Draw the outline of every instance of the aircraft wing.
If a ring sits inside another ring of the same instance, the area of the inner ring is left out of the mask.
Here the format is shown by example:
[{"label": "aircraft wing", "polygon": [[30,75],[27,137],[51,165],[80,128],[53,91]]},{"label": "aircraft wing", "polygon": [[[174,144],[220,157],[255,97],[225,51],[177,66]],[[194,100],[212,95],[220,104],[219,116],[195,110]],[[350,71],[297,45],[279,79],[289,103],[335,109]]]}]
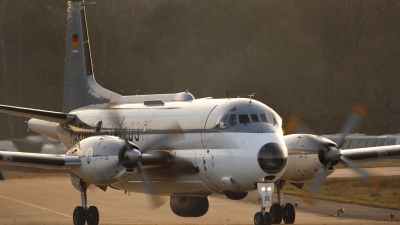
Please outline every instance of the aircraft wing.
[{"label": "aircraft wing", "polygon": [[52,122],[64,124],[69,122],[76,118],[75,114],[70,114],[58,112],[41,110],[28,108],[4,105],[0,105],[0,112],[12,115],[30,118],[33,118]]},{"label": "aircraft wing", "polygon": [[64,170],[67,170],[81,166],[81,161],[78,156],[71,156],[52,154],[29,153],[23,152],[18,152],[0,151],[0,168],[8,170],[19,171],[39,172],[43,170],[50,170],[54,172],[58,170],[61,172]]},{"label": "aircraft wing", "polygon": [[400,156],[400,145],[389,145],[391,146],[386,146],[372,147],[364,148],[350,149],[342,150],[341,152],[343,156],[349,159],[357,161],[360,160],[370,160],[382,158],[388,158],[398,156],[396,157]]}]

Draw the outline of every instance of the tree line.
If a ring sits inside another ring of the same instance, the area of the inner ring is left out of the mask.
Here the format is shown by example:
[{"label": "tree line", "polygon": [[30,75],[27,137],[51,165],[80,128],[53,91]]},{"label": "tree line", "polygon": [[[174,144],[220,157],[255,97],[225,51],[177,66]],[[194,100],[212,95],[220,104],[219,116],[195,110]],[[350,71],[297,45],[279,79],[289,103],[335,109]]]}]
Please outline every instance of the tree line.
[{"label": "tree line", "polygon": [[[182,92],[187,88],[197,98],[204,97],[225,98],[227,90],[232,97],[255,93],[254,98],[268,105],[283,117],[285,125],[293,114],[305,121],[318,134],[339,133],[352,103],[356,101],[366,106],[371,112],[357,132],[371,134],[397,133],[400,111],[400,92],[398,85],[400,78],[400,27],[397,23],[400,19],[400,2],[389,0],[370,0],[338,1],[318,0],[301,1],[257,0],[198,0],[121,0],[116,1],[101,1],[86,7],[95,75],[98,82],[106,88],[123,95]],[[66,1],[50,0],[22,0],[18,1],[0,0],[0,103],[61,112],[64,64],[66,9]],[[0,115],[1,124],[0,139],[23,137],[28,134],[24,118]]]}]

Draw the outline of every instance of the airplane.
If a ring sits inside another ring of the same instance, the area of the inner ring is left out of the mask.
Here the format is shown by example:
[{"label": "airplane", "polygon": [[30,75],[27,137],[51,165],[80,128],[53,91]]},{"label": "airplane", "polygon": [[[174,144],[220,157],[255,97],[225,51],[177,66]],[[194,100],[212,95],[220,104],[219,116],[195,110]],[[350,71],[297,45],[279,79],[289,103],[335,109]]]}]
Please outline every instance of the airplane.
[{"label": "airplane", "polygon": [[[284,222],[291,225],[295,220],[294,206],[290,203],[283,204],[282,186],[287,182],[299,184],[316,176],[321,169],[331,173],[336,162],[341,161],[351,164],[351,160],[400,155],[400,146],[384,149],[380,147],[341,151],[340,146],[325,138],[310,134],[298,135],[284,135],[282,127],[282,119],[272,108],[252,98],[232,98],[214,99],[209,97],[197,99],[187,90],[181,93],[122,96],[102,87],[95,81],[87,26],[84,0],[69,0],[67,8],[67,23],[64,86],[63,112],[58,112],[4,105],[0,105],[0,112],[30,118],[28,125],[29,129],[63,143],[69,150],[64,154],[48,154],[0,151],[0,169],[30,172],[57,172],[70,174],[72,184],[81,194],[81,205],[75,208],[73,214],[73,224],[99,224],[99,209],[95,206],[88,207],[86,191],[91,184],[105,191],[110,188],[132,192],[147,193],[154,208],[165,203],[163,196],[169,196],[171,211],[180,217],[201,217],[207,213],[209,206],[208,195],[223,195],[232,200],[244,199],[250,191],[258,190],[262,198],[260,210],[254,214],[254,224],[258,225]],[[278,203],[273,204],[271,198],[276,185],[278,192]]]}]

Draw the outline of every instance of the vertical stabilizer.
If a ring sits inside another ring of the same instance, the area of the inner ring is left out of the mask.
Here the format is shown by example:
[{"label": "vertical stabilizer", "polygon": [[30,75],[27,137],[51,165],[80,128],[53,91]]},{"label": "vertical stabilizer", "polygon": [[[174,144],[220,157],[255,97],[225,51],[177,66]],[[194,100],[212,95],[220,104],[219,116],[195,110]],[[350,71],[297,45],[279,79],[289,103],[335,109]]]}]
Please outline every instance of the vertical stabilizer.
[{"label": "vertical stabilizer", "polygon": [[66,48],[65,55],[64,85],[63,106],[63,112],[69,112],[75,109],[89,105],[103,103],[118,100],[121,96],[104,88],[97,84],[94,78],[88,33],[87,28],[85,9],[85,5],[84,1],[76,1],[72,0],[68,1],[67,12]]}]

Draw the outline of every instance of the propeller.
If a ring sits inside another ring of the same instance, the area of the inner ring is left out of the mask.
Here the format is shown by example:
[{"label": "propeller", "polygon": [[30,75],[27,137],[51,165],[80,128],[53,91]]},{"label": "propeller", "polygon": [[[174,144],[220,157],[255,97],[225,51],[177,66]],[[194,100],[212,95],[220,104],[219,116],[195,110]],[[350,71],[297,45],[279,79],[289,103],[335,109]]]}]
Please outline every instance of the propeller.
[{"label": "propeller", "polygon": [[[319,190],[332,166],[334,166],[341,162],[345,164],[350,168],[354,170],[361,175],[369,187],[378,188],[381,181],[381,178],[375,175],[372,175],[366,171],[360,168],[352,161],[343,156],[341,152],[341,149],[346,140],[346,137],[356,129],[367,115],[368,111],[365,107],[358,103],[354,103],[351,108],[351,111],[346,121],[343,126],[340,138],[336,145],[325,143],[320,144],[318,153],[319,159],[324,166],[317,174],[308,191],[307,190],[302,198],[304,202],[312,206],[315,206]],[[303,130],[308,130],[313,133],[308,127],[295,117],[293,117],[289,122],[285,129],[286,133],[296,133],[296,131]]]},{"label": "propeller", "polygon": [[310,128],[304,123],[299,119],[297,117],[293,116],[289,121],[284,130],[283,129],[285,135],[290,134],[303,133],[310,134],[314,134],[314,133],[311,128]]},{"label": "propeller", "polygon": [[[121,149],[119,153],[120,164],[128,169],[132,169],[137,168],[149,196],[150,205],[151,209],[155,209],[161,206],[167,202],[167,199],[160,195],[159,193],[152,183],[150,178],[147,172],[143,167],[142,162],[142,154],[151,149],[162,149],[169,145],[169,141],[172,139],[166,134],[161,134],[156,137],[152,138],[151,142],[147,142],[140,148],[129,140],[125,124],[124,124],[126,117],[119,117],[116,111],[111,112],[114,118],[114,124],[116,124],[117,131],[117,135],[124,139],[125,145]],[[181,141],[185,139],[184,133],[180,125],[177,121],[173,121],[165,130],[170,130],[174,137],[175,141],[179,140]]]}]

